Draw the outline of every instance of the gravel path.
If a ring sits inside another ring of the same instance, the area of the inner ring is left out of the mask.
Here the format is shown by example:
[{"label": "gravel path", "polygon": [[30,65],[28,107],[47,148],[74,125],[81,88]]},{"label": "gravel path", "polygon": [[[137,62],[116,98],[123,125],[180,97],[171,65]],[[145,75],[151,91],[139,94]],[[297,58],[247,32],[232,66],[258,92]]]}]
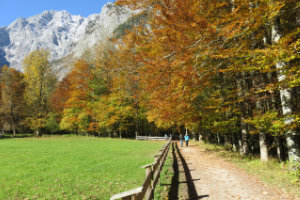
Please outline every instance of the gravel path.
[{"label": "gravel path", "polygon": [[293,199],[285,196],[281,193],[269,187],[260,181],[249,175],[244,171],[235,167],[234,165],[215,155],[213,153],[207,152],[194,145],[190,145],[192,146],[179,148],[181,154],[184,159],[187,166],[186,168],[189,172],[194,186],[197,192],[196,196],[190,196],[190,200],[196,199],[223,200],[288,200]]}]

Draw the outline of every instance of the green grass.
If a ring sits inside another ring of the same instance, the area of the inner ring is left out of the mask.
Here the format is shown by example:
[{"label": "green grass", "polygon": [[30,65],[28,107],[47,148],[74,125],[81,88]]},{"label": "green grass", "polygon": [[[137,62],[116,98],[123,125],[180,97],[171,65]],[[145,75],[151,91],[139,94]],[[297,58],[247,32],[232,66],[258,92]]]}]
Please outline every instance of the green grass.
[{"label": "green grass", "polygon": [[0,139],[0,199],[103,199],[107,199],[114,194],[138,187],[143,183],[144,177],[144,169],[139,168],[143,165],[153,162],[153,155],[164,143],[157,142],[111,139],[103,139],[83,137],[54,137],[52,138],[34,138],[12,139]]},{"label": "green grass", "polygon": [[160,174],[160,183],[157,184],[155,190],[155,198],[153,199],[168,199],[168,193],[171,187],[172,179],[174,173],[172,168],[173,160],[171,152],[171,149],[170,149],[164,165]]},{"label": "green grass", "polygon": [[248,157],[240,155],[239,153],[226,151],[223,146],[221,146],[210,144],[206,144],[202,142],[198,143],[202,149],[204,149],[207,151],[216,153],[220,156],[227,159],[228,161],[234,163],[238,167],[243,169],[252,175],[256,177],[270,186],[276,188],[282,192],[287,192],[297,197],[300,197],[300,183],[294,175],[289,171],[289,167],[287,163],[279,163],[276,159],[272,159],[268,162],[265,163],[260,161],[258,157]]}]

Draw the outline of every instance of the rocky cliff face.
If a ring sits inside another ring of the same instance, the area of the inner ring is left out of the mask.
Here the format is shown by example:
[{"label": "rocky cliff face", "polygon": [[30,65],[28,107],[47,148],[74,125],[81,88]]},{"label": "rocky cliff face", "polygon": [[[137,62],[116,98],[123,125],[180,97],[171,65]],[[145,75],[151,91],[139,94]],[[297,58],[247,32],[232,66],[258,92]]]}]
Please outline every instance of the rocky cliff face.
[{"label": "rocky cliff face", "polygon": [[60,68],[61,66],[61,61],[71,57],[79,57],[84,50],[95,45],[99,40],[102,41],[110,37],[115,29],[129,19],[134,13],[129,9],[117,6],[111,3],[109,3],[104,6],[99,14],[93,14],[86,18],[72,15],[66,11],[45,11],[41,14],[24,19],[25,18],[19,18],[7,27],[0,27],[0,66],[6,64],[19,70],[22,70],[22,64],[24,57],[33,51],[41,48],[48,49],[51,53],[51,61],[58,65],[53,67]]}]

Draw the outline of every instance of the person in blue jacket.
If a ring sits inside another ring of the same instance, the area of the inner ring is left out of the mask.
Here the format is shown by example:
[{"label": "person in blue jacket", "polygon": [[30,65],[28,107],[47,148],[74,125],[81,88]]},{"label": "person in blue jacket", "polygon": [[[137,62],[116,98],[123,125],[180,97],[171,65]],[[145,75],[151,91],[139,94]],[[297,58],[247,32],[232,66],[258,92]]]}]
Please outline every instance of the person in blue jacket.
[{"label": "person in blue jacket", "polygon": [[187,133],[184,137],[186,142],[186,147],[188,147],[188,145],[189,139],[190,139],[188,134]]}]

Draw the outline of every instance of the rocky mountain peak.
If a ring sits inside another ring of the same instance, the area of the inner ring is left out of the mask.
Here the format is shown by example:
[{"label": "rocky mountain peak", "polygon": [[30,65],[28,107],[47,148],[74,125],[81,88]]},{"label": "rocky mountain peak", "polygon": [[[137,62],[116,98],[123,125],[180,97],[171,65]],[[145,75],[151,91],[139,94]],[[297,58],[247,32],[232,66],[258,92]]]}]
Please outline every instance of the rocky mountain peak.
[{"label": "rocky mountain peak", "polygon": [[[0,66],[7,64],[19,70],[22,70],[22,64],[24,57],[28,55],[32,51],[43,48],[49,50],[51,53],[51,61],[57,61],[71,55],[79,57],[84,50],[95,45],[100,40],[106,40],[113,32],[117,27],[125,22],[135,13],[129,9],[115,5],[112,3],[107,3],[102,9],[100,13],[90,15],[86,18],[78,15],[73,15],[64,10],[62,11],[47,10],[37,15],[27,18],[19,18],[7,27],[0,27]],[[55,66],[58,68],[62,66]]]}]

